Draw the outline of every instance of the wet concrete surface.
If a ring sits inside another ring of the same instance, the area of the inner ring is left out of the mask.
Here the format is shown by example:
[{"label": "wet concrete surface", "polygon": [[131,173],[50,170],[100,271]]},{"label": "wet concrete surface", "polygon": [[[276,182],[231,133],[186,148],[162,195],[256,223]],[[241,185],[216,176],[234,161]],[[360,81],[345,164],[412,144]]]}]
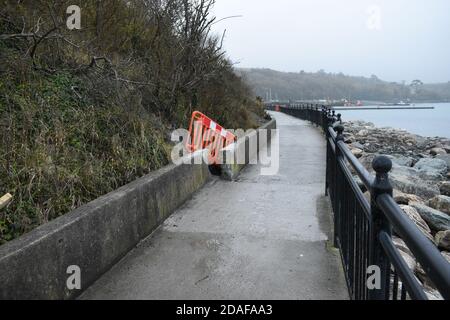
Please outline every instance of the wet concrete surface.
[{"label": "wet concrete surface", "polygon": [[280,170],[276,176],[262,176],[258,165],[245,167],[237,181],[231,182],[214,178],[190,200],[165,221],[163,225],[94,284],[84,292],[80,299],[349,299],[338,252],[331,248],[331,218],[329,204],[324,194],[325,160],[325,142],[319,130],[308,123],[280,113],[271,113],[276,119],[279,130],[280,150]]}]

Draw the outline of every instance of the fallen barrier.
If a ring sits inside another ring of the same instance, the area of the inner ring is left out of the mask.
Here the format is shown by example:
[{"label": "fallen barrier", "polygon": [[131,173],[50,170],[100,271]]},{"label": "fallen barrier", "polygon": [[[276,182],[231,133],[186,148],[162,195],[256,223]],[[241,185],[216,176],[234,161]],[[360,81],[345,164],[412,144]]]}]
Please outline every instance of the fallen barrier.
[{"label": "fallen barrier", "polygon": [[208,151],[208,162],[212,164],[217,164],[220,154],[220,150],[236,142],[236,136],[232,133],[221,126],[216,122],[199,111],[195,111],[192,115],[189,130],[189,139],[187,142],[187,147],[188,151],[193,152],[200,150],[207,149]]}]

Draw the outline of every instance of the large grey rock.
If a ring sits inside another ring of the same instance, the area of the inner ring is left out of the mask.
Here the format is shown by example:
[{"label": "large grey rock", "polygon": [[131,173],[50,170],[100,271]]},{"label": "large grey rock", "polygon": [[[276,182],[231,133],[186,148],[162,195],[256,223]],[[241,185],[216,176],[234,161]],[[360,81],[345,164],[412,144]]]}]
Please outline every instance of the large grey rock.
[{"label": "large grey rock", "polygon": [[391,182],[393,187],[405,193],[410,194],[414,194],[426,200],[440,194],[440,191],[436,183],[430,183],[421,179],[418,175],[404,174],[400,172],[394,170],[389,176]]},{"label": "large grey rock", "polygon": [[425,286],[424,289],[424,291],[427,296],[428,300],[433,301],[439,301],[444,300],[444,299],[437,289],[435,289],[431,287]]},{"label": "large grey rock", "polygon": [[389,176],[394,187],[407,194],[415,194],[424,199],[428,199],[440,194],[440,191],[436,183],[444,178],[437,171],[433,170],[426,171],[411,167],[401,166],[394,163]]},{"label": "large grey rock", "polygon": [[407,156],[401,155],[397,155],[397,154],[395,155],[387,155],[388,159],[389,157],[393,163],[400,166],[410,167],[412,166],[414,162],[414,158]]},{"label": "large grey rock", "polygon": [[442,195],[450,196],[450,181],[445,181],[444,183],[443,181],[440,187],[440,191]]},{"label": "large grey rock", "polygon": [[366,136],[370,133],[369,132],[367,129],[363,129],[361,130],[356,134],[361,137]]},{"label": "large grey rock", "polygon": [[351,151],[353,155],[357,158],[361,158],[362,157],[364,153],[362,149],[356,148],[352,148]]},{"label": "large grey rock", "polygon": [[377,155],[378,154],[364,154],[359,160],[361,163],[369,172],[374,173],[374,171],[372,167],[372,163],[374,159]]},{"label": "large grey rock", "polygon": [[450,230],[445,230],[447,231],[441,231],[436,234],[435,238],[435,242],[436,244],[440,249],[450,251]]},{"label": "large grey rock", "polygon": [[415,178],[418,178],[420,174],[420,171],[417,169],[416,168],[399,165],[395,163],[393,163],[393,165],[392,169],[390,173],[398,174],[402,175],[411,176]]},{"label": "large grey rock", "polygon": [[419,229],[430,241],[434,242],[434,239],[431,234],[431,229],[415,208],[407,205],[400,205],[400,206],[403,211],[408,217],[411,221],[412,220]]},{"label": "large grey rock", "polygon": [[417,148],[422,149],[426,148],[428,144],[428,139],[426,137],[415,135],[416,144]]},{"label": "large grey rock", "polygon": [[399,165],[394,162],[392,173],[399,174],[409,176],[413,179],[421,181],[425,181],[438,182],[444,180],[444,172],[446,172],[446,164],[442,160],[436,159],[425,158],[420,160],[416,163],[414,167],[411,167]]},{"label": "large grey rock", "polygon": [[447,154],[446,150],[442,148],[433,148],[430,150],[430,154],[434,156],[439,155],[443,155]]},{"label": "large grey rock", "polygon": [[429,207],[420,203],[410,203],[410,206],[416,209],[420,215],[426,222],[431,229],[437,231],[441,231],[450,230],[450,216],[444,213]]},{"label": "large grey rock", "polygon": [[436,171],[443,175],[446,174],[448,169],[445,161],[440,159],[426,158],[420,160],[415,164],[414,168],[415,168],[422,171]]},{"label": "large grey rock", "polygon": [[445,155],[440,155],[436,156],[435,160],[436,159],[437,159],[445,161],[447,165],[447,168],[450,169],[450,154],[443,154]]},{"label": "large grey rock", "polygon": [[423,203],[423,201],[419,196],[412,194],[407,194],[400,191],[401,190],[394,189],[393,191],[393,195],[394,199],[398,204],[407,205],[411,202],[416,202]]},{"label": "large grey rock", "polygon": [[352,142],[354,143],[351,143],[350,147],[359,149],[364,150],[364,145],[360,144],[362,143],[356,142]]},{"label": "large grey rock", "polygon": [[417,263],[414,257],[411,255],[405,252],[400,250],[399,252],[403,259],[406,263],[411,271],[414,271]]},{"label": "large grey rock", "polygon": [[439,195],[433,198],[428,201],[428,204],[430,207],[440,211],[446,213],[450,215],[450,197],[448,196],[443,195]]},{"label": "large grey rock", "polygon": [[346,132],[344,132],[344,142],[348,144],[353,143],[355,140],[355,138],[353,134]]},{"label": "large grey rock", "polygon": [[407,246],[405,242],[400,238],[396,236],[392,236],[392,240],[395,246],[398,250],[402,251],[407,254],[411,256],[413,255],[409,248]]},{"label": "large grey rock", "polygon": [[394,245],[399,251],[399,252],[403,259],[411,270],[414,271],[416,267],[416,261],[412,253],[405,243],[401,238],[394,236],[393,235],[392,240]]},{"label": "large grey rock", "polygon": [[438,182],[444,180],[444,177],[439,171],[431,169],[426,169],[424,170],[420,170],[418,171],[418,175],[421,179],[431,181]]}]

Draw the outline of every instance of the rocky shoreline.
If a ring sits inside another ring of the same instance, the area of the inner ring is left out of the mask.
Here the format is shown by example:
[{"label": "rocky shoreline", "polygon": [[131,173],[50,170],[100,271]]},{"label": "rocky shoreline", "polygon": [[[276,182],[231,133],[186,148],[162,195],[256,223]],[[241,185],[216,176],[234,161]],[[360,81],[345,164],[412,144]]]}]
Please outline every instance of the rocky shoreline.
[{"label": "rocky shoreline", "polygon": [[[389,174],[390,180],[394,188],[394,198],[406,214],[430,240],[438,247],[444,257],[450,262],[450,139],[438,137],[431,138],[419,136],[406,131],[385,127],[375,127],[372,123],[361,121],[349,121],[343,123],[345,129],[344,134],[345,142],[352,152],[373,175],[372,162],[377,155],[386,155],[393,161],[393,168]],[[394,236],[394,242],[405,260],[417,277],[424,285],[429,299],[443,299],[437,291],[405,243],[398,236]],[[370,194],[355,174],[355,179],[360,185],[366,197],[370,200]]]}]

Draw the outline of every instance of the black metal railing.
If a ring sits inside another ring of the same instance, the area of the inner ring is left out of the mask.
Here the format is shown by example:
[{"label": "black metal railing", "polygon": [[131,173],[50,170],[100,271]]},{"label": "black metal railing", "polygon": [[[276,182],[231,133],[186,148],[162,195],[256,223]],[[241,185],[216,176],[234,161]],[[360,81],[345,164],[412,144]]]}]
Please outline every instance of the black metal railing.
[{"label": "black metal railing", "polygon": [[[354,300],[400,300],[413,299],[426,300],[425,285],[417,278],[393,243],[392,236],[393,231],[402,238],[428,277],[440,293],[444,299],[450,299],[450,263],[444,258],[436,247],[404,213],[394,200],[392,196],[393,189],[387,176],[392,167],[392,161],[383,155],[375,158],[372,165],[376,173],[374,178],[345,145],[341,117],[330,107],[308,103],[280,105],[270,104],[266,105],[267,110],[276,110],[309,121],[322,128],[327,140],[326,173],[325,192],[330,198],[334,215],[334,244],[340,251],[350,296]],[[356,173],[370,194],[370,202],[366,197],[351,173]]]}]

